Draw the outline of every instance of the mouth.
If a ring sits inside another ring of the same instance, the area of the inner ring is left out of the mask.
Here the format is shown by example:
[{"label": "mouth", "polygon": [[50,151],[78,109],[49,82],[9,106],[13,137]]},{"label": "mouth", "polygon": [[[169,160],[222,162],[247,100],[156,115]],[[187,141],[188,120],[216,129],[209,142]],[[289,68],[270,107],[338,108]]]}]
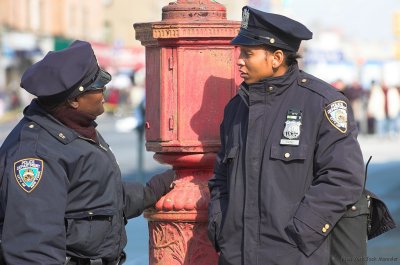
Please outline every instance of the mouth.
[{"label": "mouth", "polygon": [[244,78],[248,77],[248,74],[244,72],[240,71],[240,75],[243,79]]}]

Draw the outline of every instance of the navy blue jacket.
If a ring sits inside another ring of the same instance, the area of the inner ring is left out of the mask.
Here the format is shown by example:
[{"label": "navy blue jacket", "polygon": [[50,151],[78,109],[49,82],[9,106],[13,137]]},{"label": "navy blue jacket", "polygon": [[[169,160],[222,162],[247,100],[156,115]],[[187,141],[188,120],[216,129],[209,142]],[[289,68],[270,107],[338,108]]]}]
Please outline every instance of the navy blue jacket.
[{"label": "navy blue jacket", "polygon": [[328,84],[299,70],[297,65],[290,68],[284,76],[269,78],[248,86],[243,83],[239,92],[226,106],[220,132],[221,138],[221,149],[217,156],[213,177],[209,181],[211,200],[209,206],[209,236],[220,254],[219,264],[246,265],[266,264],[271,265],[327,265],[329,261],[329,233],[348,207],[357,201],[361,196],[364,180],[364,165],[361,151],[357,139],[357,130],[353,115],[347,100],[343,95]]},{"label": "navy blue jacket", "polygon": [[36,264],[57,265],[64,264],[67,255],[71,256],[96,259],[100,258],[113,259],[118,256],[126,245],[125,219],[140,215],[144,209],[143,200],[144,193],[142,184],[136,183],[122,183],[120,170],[116,160],[108,145],[98,133],[99,143],[83,138],[73,130],[66,127],[44,111],[35,100],[24,110],[24,117],[8,136],[0,150],[0,236],[4,257],[8,264]]}]

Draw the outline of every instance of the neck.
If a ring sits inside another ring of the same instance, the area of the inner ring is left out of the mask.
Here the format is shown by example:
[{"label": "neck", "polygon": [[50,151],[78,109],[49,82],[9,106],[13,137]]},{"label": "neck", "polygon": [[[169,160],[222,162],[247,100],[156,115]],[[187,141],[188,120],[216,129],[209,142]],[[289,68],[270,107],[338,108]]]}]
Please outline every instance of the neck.
[{"label": "neck", "polygon": [[282,65],[275,69],[273,75],[270,77],[277,77],[282,76],[287,72],[288,68],[288,66],[284,65]]},{"label": "neck", "polygon": [[58,120],[68,127],[72,129],[82,136],[93,140],[97,142],[97,134],[95,128],[95,122],[96,116],[85,113],[77,110],[69,106],[64,106],[60,108],[51,113],[57,120]]}]

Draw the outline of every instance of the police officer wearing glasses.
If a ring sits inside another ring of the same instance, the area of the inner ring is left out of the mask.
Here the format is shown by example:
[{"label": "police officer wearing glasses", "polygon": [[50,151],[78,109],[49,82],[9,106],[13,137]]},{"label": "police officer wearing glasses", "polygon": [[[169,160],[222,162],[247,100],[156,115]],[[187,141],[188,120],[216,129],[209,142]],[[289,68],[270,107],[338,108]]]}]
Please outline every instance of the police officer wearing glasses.
[{"label": "police officer wearing glasses", "polygon": [[175,174],[170,170],[151,178],[145,187],[139,183],[127,183],[122,181],[119,166],[109,146],[96,129],[95,119],[104,112],[103,105],[104,101],[103,94],[106,85],[111,79],[110,74],[100,68],[90,44],[84,41],[75,41],[66,49],[49,53],[40,61],[28,68],[22,77],[21,86],[36,97],[24,111],[24,117],[8,136],[0,150],[0,236],[3,259],[0,263],[24,265],[43,264],[49,265],[54,264],[122,264],[125,259],[124,248],[127,242],[125,227],[127,219],[139,216],[145,208],[152,206],[163,195],[169,191]]},{"label": "police officer wearing glasses", "polygon": [[357,127],[348,100],[337,90],[325,82],[299,69],[297,52],[302,41],[312,39],[312,32],[300,23],[284,16],[265,12],[245,6],[242,11],[242,21],[240,31],[231,43],[241,48],[237,63],[243,82],[237,95],[227,104],[221,126],[221,148],[216,161],[214,175],[209,182],[211,197],[209,208],[209,237],[219,253],[219,265],[329,265],[332,230],[348,209],[361,198],[364,184],[364,163],[357,137]]}]

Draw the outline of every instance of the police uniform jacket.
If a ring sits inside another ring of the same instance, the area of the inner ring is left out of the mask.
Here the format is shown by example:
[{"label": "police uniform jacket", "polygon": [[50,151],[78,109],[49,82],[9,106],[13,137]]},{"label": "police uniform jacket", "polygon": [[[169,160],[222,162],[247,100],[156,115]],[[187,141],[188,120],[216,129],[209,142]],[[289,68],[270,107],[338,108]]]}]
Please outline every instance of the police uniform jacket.
[{"label": "police uniform jacket", "polygon": [[0,151],[0,234],[4,256],[7,264],[58,264],[64,264],[67,256],[96,259],[101,258],[112,260],[119,256],[126,244],[125,219],[140,215],[143,210],[143,187],[139,184],[122,182],[120,169],[115,158],[108,145],[98,133],[98,142],[81,137],[73,130],[66,127],[44,111],[35,100],[24,110],[24,117],[6,139]]},{"label": "police uniform jacket", "polygon": [[352,112],[345,97],[328,84],[302,71],[296,65],[289,68],[286,74],[280,77],[268,78],[251,85],[242,84],[238,94],[226,106],[220,130],[221,140],[221,149],[217,156],[213,177],[209,181],[211,196],[209,208],[209,236],[220,254],[219,264],[240,265],[273,264],[286,265],[323,265],[329,263],[329,234],[348,207],[359,199],[363,190],[364,176],[363,159],[357,139],[357,131]]}]

